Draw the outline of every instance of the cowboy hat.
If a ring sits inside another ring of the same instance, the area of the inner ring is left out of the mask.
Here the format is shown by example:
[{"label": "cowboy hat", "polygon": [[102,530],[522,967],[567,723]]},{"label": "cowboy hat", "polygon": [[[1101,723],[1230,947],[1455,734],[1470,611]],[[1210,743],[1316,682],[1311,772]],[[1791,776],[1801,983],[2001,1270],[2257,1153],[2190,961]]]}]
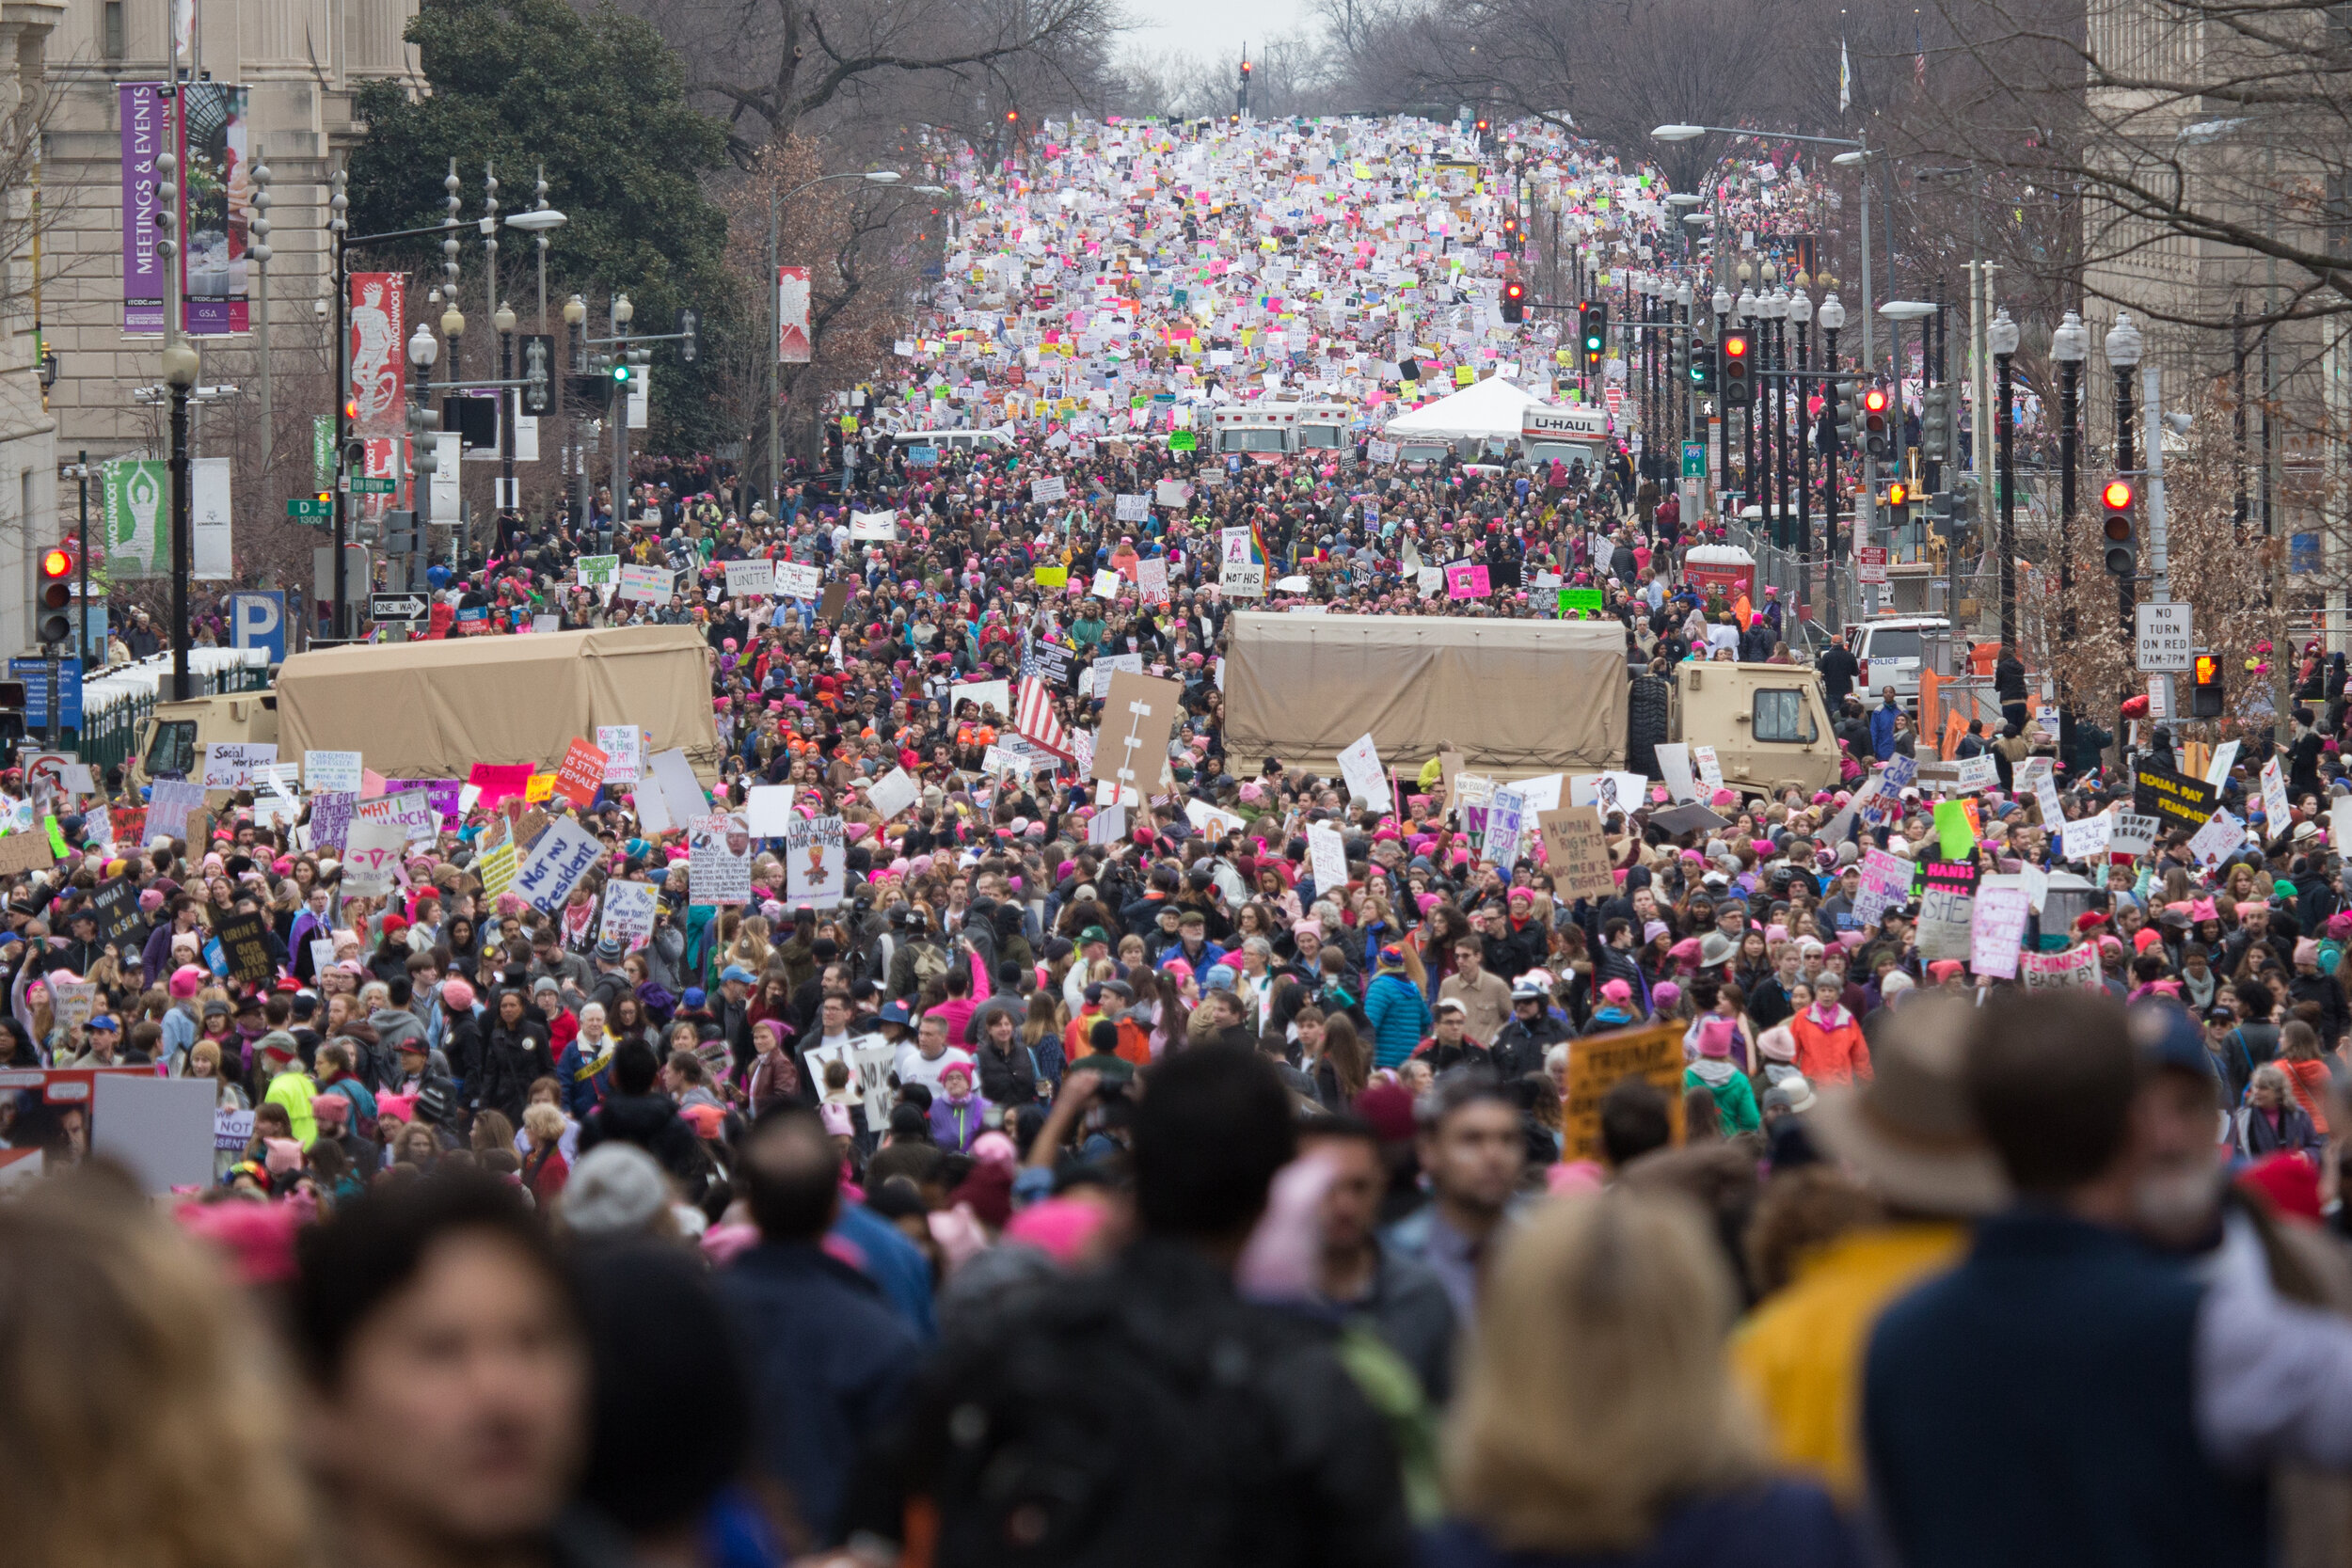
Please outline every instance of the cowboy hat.
[{"label": "cowboy hat", "polygon": [[1975,1015],[1966,1001],[1930,994],[1912,1000],[1889,1015],[1883,1036],[1871,1048],[1875,1077],[1856,1085],[1822,1089],[1809,1125],[1825,1152],[1850,1165],[1881,1195],[1899,1207],[1944,1214],[1972,1215],[1991,1212],[2006,1205],[2010,1194],[1997,1159],[1976,1127],[1963,1080],[1966,1035]]}]

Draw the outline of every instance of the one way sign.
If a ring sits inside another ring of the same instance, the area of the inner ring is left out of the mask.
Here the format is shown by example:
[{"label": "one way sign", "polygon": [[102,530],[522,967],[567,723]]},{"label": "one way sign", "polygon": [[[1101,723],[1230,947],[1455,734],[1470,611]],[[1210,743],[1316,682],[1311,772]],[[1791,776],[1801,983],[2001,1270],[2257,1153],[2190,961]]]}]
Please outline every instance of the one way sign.
[{"label": "one way sign", "polygon": [[376,622],[395,621],[412,622],[425,618],[429,610],[429,601],[421,594],[376,594],[370,597],[370,616]]}]

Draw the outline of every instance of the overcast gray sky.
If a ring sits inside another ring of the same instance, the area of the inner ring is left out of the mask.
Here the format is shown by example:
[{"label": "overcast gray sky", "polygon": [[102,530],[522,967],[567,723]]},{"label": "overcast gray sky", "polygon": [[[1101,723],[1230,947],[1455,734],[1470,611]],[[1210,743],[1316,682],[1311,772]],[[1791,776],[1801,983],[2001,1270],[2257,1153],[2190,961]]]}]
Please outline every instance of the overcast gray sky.
[{"label": "overcast gray sky", "polygon": [[1306,30],[1310,23],[1309,0],[1131,0],[1129,10],[1138,25],[1127,35],[1127,47],[1149,53],[1183,53],[1201,56],[1216,56],[1236,49],[1243,41]]}]

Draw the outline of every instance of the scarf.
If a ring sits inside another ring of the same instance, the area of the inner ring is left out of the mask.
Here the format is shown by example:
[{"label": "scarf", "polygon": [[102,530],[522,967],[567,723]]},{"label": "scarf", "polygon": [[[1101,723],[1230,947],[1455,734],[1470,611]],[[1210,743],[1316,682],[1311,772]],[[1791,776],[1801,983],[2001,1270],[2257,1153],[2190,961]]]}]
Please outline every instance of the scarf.
[{"label": "scarf", "polygon": [[1832,1030],[1843,1029],[1851,1020],[1851,1015],[1840,1003],[1834,1001],[1825,1003],[1817,999],[1808,1014],[1819,1026]]}]

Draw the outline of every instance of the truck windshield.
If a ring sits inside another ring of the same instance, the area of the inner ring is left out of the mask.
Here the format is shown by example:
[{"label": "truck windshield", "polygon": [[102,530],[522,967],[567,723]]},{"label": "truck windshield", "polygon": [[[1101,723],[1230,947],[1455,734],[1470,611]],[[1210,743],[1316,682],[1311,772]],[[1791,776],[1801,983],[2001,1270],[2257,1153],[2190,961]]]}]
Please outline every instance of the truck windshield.
[{"label": "truck windshield", "polygon": [[1301,447],[1310,450],[1331,450],[1341,447],[1343,432],[1338,425],[1302,424],[1296,428]]},{"label": "truck windshield", "polygon": [[1754,738],[1760,743],[1811,744],[1818,736],[1801,690],[1789,689],[1757,689],[1754,695],[1753,717]]},{"label": "truck windshield", "polygon": [[1225,452],[1280,452],[1284,451],[1284,436],[1281,429],[1269,427],[1230,428],[1219,431],[1217,451]]},{"label": "truck windshield", "polygon": [[159,721],[154,723],[142,768],[150,778],[185,777],[195,771],[197,723],[192,720],[183,721]]}]

